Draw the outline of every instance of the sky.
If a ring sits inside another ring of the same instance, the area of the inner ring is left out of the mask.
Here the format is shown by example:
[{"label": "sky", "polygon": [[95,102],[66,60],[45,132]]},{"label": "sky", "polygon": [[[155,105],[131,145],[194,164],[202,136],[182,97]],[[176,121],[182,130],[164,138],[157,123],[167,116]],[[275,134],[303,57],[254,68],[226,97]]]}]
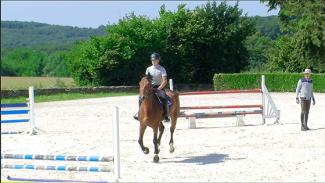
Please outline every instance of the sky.
[{"label": "sky", "polygon": [[[192,9],[207,2],[208,1],[1,1],[1,20],[22,21],[31,21],[52,24],[59,25],[63,25],[92,28],[96,28],[101,25],[117,23],[119,19],[132,12],[133,12],[137,15],[145,15],[151,18],[154,18],[158,16],[158,12],[161,5],[165,4],[168,10],[176,10],[178,5],[182,3],[186,3],[188,8]],[[268,7],[258,1],[239,1],[239,8],[249,16],[259,15],[260,16],[277,15],[278,10],[275,10],[268,12]],[[226,1],[230,5],[234,5],[237,1]],[[218,1],[219,4],[222,1]]]}]

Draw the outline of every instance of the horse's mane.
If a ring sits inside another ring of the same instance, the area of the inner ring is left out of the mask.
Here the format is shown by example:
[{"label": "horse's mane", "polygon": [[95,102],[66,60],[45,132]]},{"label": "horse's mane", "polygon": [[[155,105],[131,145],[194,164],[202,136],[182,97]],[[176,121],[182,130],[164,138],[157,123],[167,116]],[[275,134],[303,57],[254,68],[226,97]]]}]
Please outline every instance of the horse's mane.
[{"label": "horse's mane", "polygon": [[149,80],[151,83],[152,79],[152,76],[149,74],[151,73],[143,75],[142,74],[141,80],[145,78]]}]

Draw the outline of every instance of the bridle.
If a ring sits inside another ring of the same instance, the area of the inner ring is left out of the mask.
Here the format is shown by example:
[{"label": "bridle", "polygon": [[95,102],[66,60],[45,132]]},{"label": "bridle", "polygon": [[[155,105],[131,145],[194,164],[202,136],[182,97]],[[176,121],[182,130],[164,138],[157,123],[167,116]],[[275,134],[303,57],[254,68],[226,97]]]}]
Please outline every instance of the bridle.
[{"label": "bridle", "polygon": [[[151,97],[152,93],[153,92],[149,92],[149,93],[143,91],[143,94],[139,96],[139,98],[140,102],[141,102],[147,98],[149,98],[150,95]],[[150,86],[149,91],[152,91],[153,89],[153,87],[152,87],[150,79],[148,79],[149,83]]]}]

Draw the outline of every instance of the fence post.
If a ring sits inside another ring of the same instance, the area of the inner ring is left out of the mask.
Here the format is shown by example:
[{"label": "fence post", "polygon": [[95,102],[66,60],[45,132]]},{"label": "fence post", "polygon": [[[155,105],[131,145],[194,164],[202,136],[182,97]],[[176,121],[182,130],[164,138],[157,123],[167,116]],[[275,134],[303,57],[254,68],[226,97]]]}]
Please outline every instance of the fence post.
[{"label": "fence post", "polygon": [[193,129],[197,128],[196,127],[196,117],[189,117],[188,120],[188,128]]},{"label": "fence post", "polygon": [[35,120],[34,105],[34,87],[32,86],[30,87],[29,88],[29,110],[30,126],[30,134],[32,135],[36,134],[35,125]]},{"label": "fence post", "polygon": [[261,83],[262,99],[262,108],[263,106],[262,111],[262,124],[265,124],[265,117],[266,111],[265,113],[266,108],[265,101],[265,77],[263,74],[261,77]]},{"label": "fence post", "polygon": [[173,84],[173,80],[171,79],[169,79],[169,84],[170,90],[174,91],[172,90],[174,90]]},{"label": "fence post", "polygon": [[120,146],[119,129],[119,109],[116,105],[114,108],[113,115],[113,136],[114,152],[114,177],[116,182],[118,182],[120,178]]}]

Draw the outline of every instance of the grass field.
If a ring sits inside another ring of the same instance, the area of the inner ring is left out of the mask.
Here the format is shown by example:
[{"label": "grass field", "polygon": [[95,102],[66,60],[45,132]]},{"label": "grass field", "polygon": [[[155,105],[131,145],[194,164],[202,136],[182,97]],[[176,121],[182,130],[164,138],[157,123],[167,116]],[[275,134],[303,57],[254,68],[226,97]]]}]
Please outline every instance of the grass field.
[{"label": "grass field", "polygon": [[[102,93],[86,94],[78,93],[64,94],[60,94],[45,96],[46,95],[37,96],[36,94],[35,98],[35,102],[37,103],[41,102],[58,101],[70,100],[81,99],[94,98],[107,97],[122,96],[137,95],[137,93],[133,92],[112,92],[110,93]],[[26,98],[24,97],[20,97],[16,98],[5,98],[1,99],[1,103],[17,103],[26,102]]]},{"label": "grass field", "polygon": [[73,79],[72,78],[68,78],[48,77],[1,77],[1,90],[20,89],[28,89],[29,86],[33,86],[37,89],[48,88],[55,88],[72,87],[76,86]]},{"label": "grass field", "polygon": [[[33,86],[37,89],[56,88],[60,88],[75,87],[76,85],[72,78],[67,78],[45,77],[1,77],[1,90],[7,90],[28,89],[29,86]],[[93,98],[108,97],[121,96],[136,95],[136,92],[112,92],[108,93],[95,93],[91,94],[77,93],[64,94],[66,93],[52,95],[46,96],[48,95],[35,95],[35,102],[41,102],[58,101],[69,100],[82,99]],[[15,103],[26,102],[26,97],[19,97],[17,98],[2,98],[0,103]]]}]

